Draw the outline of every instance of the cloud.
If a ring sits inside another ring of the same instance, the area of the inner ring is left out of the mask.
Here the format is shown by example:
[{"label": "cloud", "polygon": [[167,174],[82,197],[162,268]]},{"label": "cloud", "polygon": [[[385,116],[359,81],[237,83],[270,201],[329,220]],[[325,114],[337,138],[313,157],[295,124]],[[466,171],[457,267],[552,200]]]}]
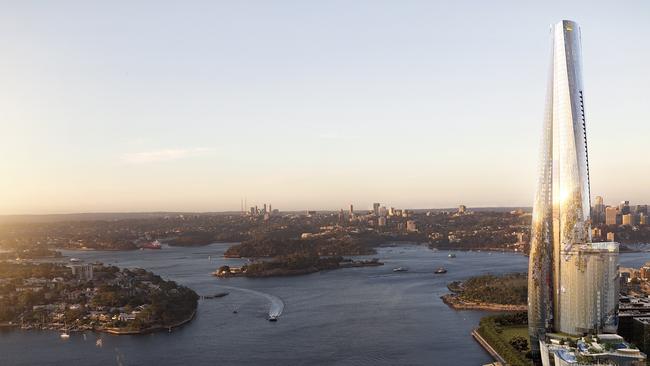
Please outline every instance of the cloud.
[{"label": "cloud", "polygon": [[213,149],[207,148],[192,148],[186,149],[166,149],[143,152],[131,153],[124,154],[122,157],[122,161],[132,164],[144,164],[148,163],[172,161],[177,160],[205,155],[213,151]]}]

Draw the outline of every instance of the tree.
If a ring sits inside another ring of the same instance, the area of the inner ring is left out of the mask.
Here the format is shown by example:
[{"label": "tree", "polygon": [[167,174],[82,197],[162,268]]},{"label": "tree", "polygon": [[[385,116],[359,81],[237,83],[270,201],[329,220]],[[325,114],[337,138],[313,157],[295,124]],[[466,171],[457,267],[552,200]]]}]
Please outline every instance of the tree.
[{"label": "tree", "polygon": [[509,343],[514,347],[512,348],[514,348],[519,351],[522,352],[526,351],[528,348],[528,340],[525,338],[521,336],[516,336],[512,338],[511,339]]}]

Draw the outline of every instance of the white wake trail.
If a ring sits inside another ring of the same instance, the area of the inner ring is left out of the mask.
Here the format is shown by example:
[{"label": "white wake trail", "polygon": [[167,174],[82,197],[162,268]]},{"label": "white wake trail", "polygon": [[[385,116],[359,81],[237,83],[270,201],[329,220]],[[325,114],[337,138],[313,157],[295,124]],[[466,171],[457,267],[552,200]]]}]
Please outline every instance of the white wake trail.
[{"label": "white wake trail", "polygon": [[269,311],[268,313],[269,317],[279,317],[282,313],[284,309],[284,302],[278,297],[274,295],[254,290],[250,289],[237,287],[227,286],[219,286],[221,287],[233,290],[240,291],[263,297],[267,299],[270,303]]}]

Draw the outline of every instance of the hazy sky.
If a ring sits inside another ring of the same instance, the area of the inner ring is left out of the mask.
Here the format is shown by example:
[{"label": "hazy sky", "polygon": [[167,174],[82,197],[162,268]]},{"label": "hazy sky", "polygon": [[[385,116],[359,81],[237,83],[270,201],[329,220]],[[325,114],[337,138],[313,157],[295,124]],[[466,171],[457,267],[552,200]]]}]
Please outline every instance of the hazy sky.
[{"label": "hazy sky", "polygon": [[623,200],[650,203],[650,109],[650,1],[349,1],[22,1],[0,1],[0,214],[164,210],[203,211],[237,210],[244,195],[250,204],[268,202],[280,209],[336,209],[351,204],[366,209],[374,200],[395,207],[448,207],[463,203],[471,206],[532,205],[549,59],[549,24],[567,18],[582,25],[585,95],[592,193],[604,195],[607,203]]}]

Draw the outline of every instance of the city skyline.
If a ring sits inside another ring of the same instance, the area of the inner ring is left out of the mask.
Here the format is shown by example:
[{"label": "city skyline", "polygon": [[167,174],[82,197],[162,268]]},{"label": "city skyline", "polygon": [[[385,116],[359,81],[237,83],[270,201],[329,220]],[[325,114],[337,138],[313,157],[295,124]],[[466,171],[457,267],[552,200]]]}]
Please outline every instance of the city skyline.
[{"label": "city skyline", "polygon": [[[363,208],[378,200],[399,207],[417,208],[529,206],[533,191],[538,140],[544,84],[546,25],[562,18],[574,18],[590,31],[585,44],[587,91],[590,124],[592,193],[602,194],[609,201],[650,202],[645,184],[650,178],[645,139],[650,133],[645,102],[650,76],[644,71],[650,52],[645,46],[649,31],[650,4],[636,1],[625,6],[554,2],[530,5],[505,0],[497,4],[435,4],[417,1],[404,5],[371,2],[301,5],[290,2],[214,3],[195,2],[196,8],[144,2],[137,5],[122,3],[98,4],[70,1],[51,4],[19,3],[0,14],[0,26],[8,36],[0,43],[2,77],[0,128],[0,214],[41,214],[82,212],[239,211],[241,196],[252,202],[272,201],[285,210],[338,209],[350,203]],[[499,5],[511,11],[498,11]]]}]

